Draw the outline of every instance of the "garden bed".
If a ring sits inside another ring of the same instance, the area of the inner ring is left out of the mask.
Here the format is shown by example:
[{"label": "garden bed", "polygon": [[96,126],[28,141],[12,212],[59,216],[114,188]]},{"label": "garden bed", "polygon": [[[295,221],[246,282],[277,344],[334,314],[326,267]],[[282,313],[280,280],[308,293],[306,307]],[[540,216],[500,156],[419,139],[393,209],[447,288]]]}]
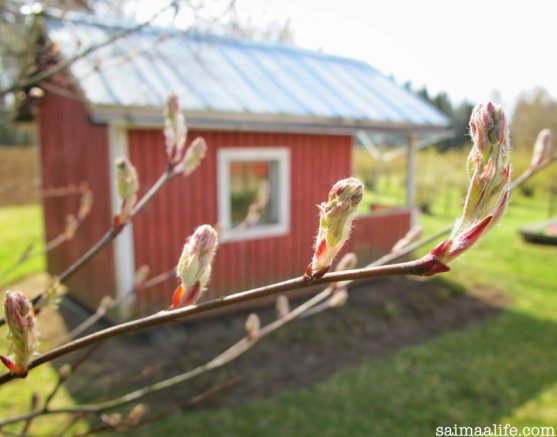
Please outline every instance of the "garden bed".
[{"label": "garden bed", "polygon": [[557,217],[549,220],[528,225],[520,229],[520,232],[525,241],[538,244],[553,245],[557,245]]},{"label": "garden bed", "polygon": [[[350,289],[350,298],[346,306],[291,323],[230,365],[206,374],[190,382],[151,396],[145,400],[154,411],[175,406],[218,385],[237,379],[235,384],[199,404],[198,408],[233,407],[249,401],[272,396],[286,390],[293,390],[326,379],[346,367],[395,352],[399,349],[495,316],[507,302],[507,297],[501,292],[489,289],[467,291],[452,283],[441,279],[425,280],[406,278],[391,278],[364,284],[359,284]],[[68,384],[70,392],[77,402],[87,402],[102,398],[107,398],[138,386],[148,384],[188,370],[209,360],[243,336],[246,312],[191,324],[177,324],[145,332],[136,333],[108,341]],[[77,323],[76,313],[64,304],[62,314],[64,323],[69,327]],[[258,311],[264,324],[274,319],[274,308]]]}]

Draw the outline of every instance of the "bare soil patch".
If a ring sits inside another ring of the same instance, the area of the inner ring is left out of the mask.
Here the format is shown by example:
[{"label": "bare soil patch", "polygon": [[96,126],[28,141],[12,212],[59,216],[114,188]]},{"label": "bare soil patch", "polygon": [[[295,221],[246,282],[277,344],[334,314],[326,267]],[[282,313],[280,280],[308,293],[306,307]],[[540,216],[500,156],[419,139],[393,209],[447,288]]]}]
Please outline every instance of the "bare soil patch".
[{"label": "bare soil patch", "polygon": [[38,151],[36,147],[27,146],[23,147],[0,147],[0,206],[21,205],[33,204],[39,202],[39,188],[40,184],[38,167],[39,161]]},{"label": "bare soil patch", "polygon": [[[174,406],[237,376],[242,381],[200,403],[197,408],[210,408],[234,406],[256,399],[275,395],[283,391],[308,386],[325,379],[347,366],[392,353],[399,349],[497,316],[509,300],[503,292],[490,289],[477,289],[470,293],[455,284],[442,279],[390,278],[353,286],[346,306],[293,322],[231,364],[169,390],[149,396],[146,400],[153,411]],[[107,341],[70,381],[69,390],[79,403],[109,398],[127,391],[186,371],[210,360],[243,336],[246,312],[188,324],[183,323],[128,335]],[[85,313],[67,300],[62,306],[61,317],[55,313],[48,314],[49,326],[41,331],[50,338],[61,338],[64,329],[70,329],[83,319]],[[275,319],[274,307],[257,311],[264,324]],[[100,323],[97,328],[108,326]]]}]

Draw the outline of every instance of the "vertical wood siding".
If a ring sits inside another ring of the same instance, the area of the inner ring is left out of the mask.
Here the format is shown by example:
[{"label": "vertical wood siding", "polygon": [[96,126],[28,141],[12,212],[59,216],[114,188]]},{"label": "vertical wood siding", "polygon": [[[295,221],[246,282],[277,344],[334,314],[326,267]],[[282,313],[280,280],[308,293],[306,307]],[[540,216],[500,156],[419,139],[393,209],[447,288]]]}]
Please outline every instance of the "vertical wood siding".
[{"label": "vertical wood siding", "polygon": [[[87,183],[94,193],[93,210],[78,230],[73,240],[50,252],[47,257],[48,271],[54,275],[59,274],[78,258],[97,241],[110,226],[111,219],[107,127],[89,124],[85,107],[81,101],[53,94],[47,93],[41,103],[38,120],[39,126],[40,157],[43,189],[62,188]],[[68,284],[71,295],[92,308],[96,308],[99,301],[103,296],[112,294],[114,289],[114,260],[112,248],[110,245],[99,254],[82,270],[69,280]],[[66,214],[76,214],[79,207],[80,196],[76,194],[58,197],[48,197],[43,200],[45,232],[48,242],[63,232]],[[66,89],[73,91],[62,82]]]},{"label": "vertical wood siding", "polygon": [[[200,134],[205,137],[210,149],[204,162],[191,177],[172,180],[134,221],[135,260],[136,266],[149,265],[153,276],[174,268],[186,238],[200,225],[217,223],[217,179],[216,168],[217,150],[229,147],[289,147],[291,155],[291,202],[290,233],[285,236],[231,242],[222,245],[218,251],[208,292],[205,298],[214,298],[239,290],[289,278],[303,273],[312,256],[312,245],[318,224],[317,204],[325,200],[330,188],[337,180],[351,175],[352,139],[348,136],[335,136],[280,133],[218,132],[189,132],[190,141]],[[392,246],[408,229],[409,215],[406,210],[394,213],[359,219],[350,244],[362,255],[362,261],[368,261],[388,251]],[[143,194],[165,168],[164,140],[160,130],[138,130],[129,131],[130,158],[138,170]],[[141,293],[138,300],[141,312],[148,312],[166,307],[170,301],[170,295],[178,283],[174,278]]]}]

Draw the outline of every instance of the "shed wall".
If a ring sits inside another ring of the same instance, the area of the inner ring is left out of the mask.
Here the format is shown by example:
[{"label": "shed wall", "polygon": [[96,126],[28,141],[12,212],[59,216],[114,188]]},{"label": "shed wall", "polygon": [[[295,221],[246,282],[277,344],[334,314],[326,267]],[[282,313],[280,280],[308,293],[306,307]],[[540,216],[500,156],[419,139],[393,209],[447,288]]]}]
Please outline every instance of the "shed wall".
[{"label": "shed wall", "polygon": [[[189,139],[204,135],[209,147],[208,154],[203,163],[192,176],[171,181],[134,221],[135,262],[137,268],[145,264],[151,266],[151,276],[168,271],[175,266],[185,240],[197,226],[206,223],[213,224],[217,223],[217,152],[220,148],[235,147],[288,147],[291,155],[291,204],[290,231],[288,235],[268,238],[228,242],[220,247],[214,264],[211,282],[205,298],[211,299],[236,291],[298,276],[303,273],[312,256],[312,245],[318,224],[318,213],[316,205],[326,199],[330,187],[338,180],[351,175],[352,138],[348,136],[336,136],[275,133],[226,132],[207,131],[203,132],[190,132]],[[393,243],[405,233],[409,224],[409,211],[399,211],[392,221],[388,216],[366,217],[359,220],[351,243],[363,257],[362,261],[368,261],[389,250]],[[130,130],[129,135],[130,158],[137,169],[141,183],[141,194],[159,177],[165,166],[164,140],[160,130]],[[138,300],[141,313],[162,308],[170,302],[170,296],[177,284],[174,278],[156,287],[142,291]]]},{"label": "shed wall", "polygon": [[[47,92],[42,101],[38,115],[42,187],[46,190],[57,188],[67,188],[87,183],[94,195],[93,210],[78,230],[73,240],[64,243],[56,249],[47,254],[48,272],[56,276],[62,272],[83,254],[104,234],[111,224],[110,189],[109,184],[108,139],[106,126],[94,125],[89,122],[85,106],[78,98],[74,99]],[[96,256],[87,266],[72,277],[67,283],[72,296],[92,308],[96,307],[102,296],[114,294],[114,260],[112,248],[109,246]],[[45,234],[46,240],[50,241],[62,233],[65,226],[65,215],[76,214],[79,208],[80,198],[78,194],[65,195],[43,198]]]}]

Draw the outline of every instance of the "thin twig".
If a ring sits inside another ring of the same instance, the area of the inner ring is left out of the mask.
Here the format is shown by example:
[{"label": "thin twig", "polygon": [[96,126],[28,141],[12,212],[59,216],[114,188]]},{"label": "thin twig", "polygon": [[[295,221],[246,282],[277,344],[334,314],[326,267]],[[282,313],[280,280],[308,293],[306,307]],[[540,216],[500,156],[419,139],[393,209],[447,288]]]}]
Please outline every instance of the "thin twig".
[{"label": "thin twig", "polygon": [[46,80],[64,71],[77,61],[87,56],[96,51],[112,44],[119,40],[139,31],[144,28],[149,26],[155,19],[167,10],[174,7],[175,2],[172,2],[159,10],[148,19],[131,28],[125,29],[112,35],[99,43],[91,45],[68,59],[59,62],[52,67],[37,73],[26,79],[0,89],[0,98],[10,93],[24,89]]},{"label": "thin twig", "polygon": [[97,413],[124,405],[142,398],[146,395],[160,391],[193,378],[201,374],[227,364],[249,350],[264,338],[301,315],[310,308],[328,298],[332,293],[334,288],[330,286],[282,317],[267,325],[260,330],[255,338],[251,339],[245,337],[208,362],[191,370],[159,382],[136,390],[114,399],[94,404],[87,404],[76,406],[28,413],[5,420],[0,423],[0,427],[9,424],[25,420],[41,415],[48,415],[72,413]]},{"label": "thin twig", "polygon": [[550,165],[557,160],[557,153],[550,157],[544,162],[534,170],[531,167],[527,170],[511,184],[511,190],[514,189],[523,184],[529,179],[543,169]]},{"label": "thin twig", "polygon": [[[121,230],[130,223],[135,217],[152,199],[161,188],[171,179],[178,174],[173,172],[173,168],[169,166],[145,195],[140,200],[135,206],[131,213],[128,221],[124,223],[119,227],[112,226],[101,238],[98,242],[94,245],[83,255],[62,273],[59,277],[60,283],[64,283],[77,272],[97,254],[120,234]],[[44,292],[41,292],[31,300],[34,307],[36,306],[43,300]],[[0,326],[6,323],[3,317],[0,321]]]},{"label": "thin twig", "polygon": [[[103,343],[98,343],[86,351],[73,362],[70,367],[70,372],[67,374],[63,374],[59,373],[56,384],[47,396],[43,404],[42,408],[28,412],[25,420],[25,424],[23,429],[21,435],[26,435],[35,417],[46,415],[50,409],[50,404],[65,382],[74,374],[76,370],[90,358],[100,347]],[[5,424],[0,422],[0,429],[3,433],[5,431],[1,429]]]},{"label": "thin twig", "polygon": [[[280,293],[340,281],[402,275],[423,275],[428,273],[432,266],[426,263],[430,261],[424,258],[419,260],[384,266],[329,273],[314,281],[309,281],[302,276],[297,278],[233,294],[192,306],[169,311],[162,311],[150,316],[117,325],[76,340],[54,349],[38,357],[29,364],[29,369],[33,368],[72,352],[95,343],[118,335],[168,323],[213,310]],[[0,376],[0,385],[17,377],[13,374],[7,373]]]},{"label": "thin twig", "polygon": [[114,426],[104,423],[91,428],[84,433],[75,435],[74,437],[84,437],[104,431],[118,429],[126,430],[135,429],[140,427],[157,421],[169,415],[202,402],[220,392],[236,384],[240,381],[240,377],[235,375],[225,382],[212,387],[204,392],[194,396],[187,400],[166,410],[138,421],[137,423],[131,424],[125,422],[121,424]]}]

